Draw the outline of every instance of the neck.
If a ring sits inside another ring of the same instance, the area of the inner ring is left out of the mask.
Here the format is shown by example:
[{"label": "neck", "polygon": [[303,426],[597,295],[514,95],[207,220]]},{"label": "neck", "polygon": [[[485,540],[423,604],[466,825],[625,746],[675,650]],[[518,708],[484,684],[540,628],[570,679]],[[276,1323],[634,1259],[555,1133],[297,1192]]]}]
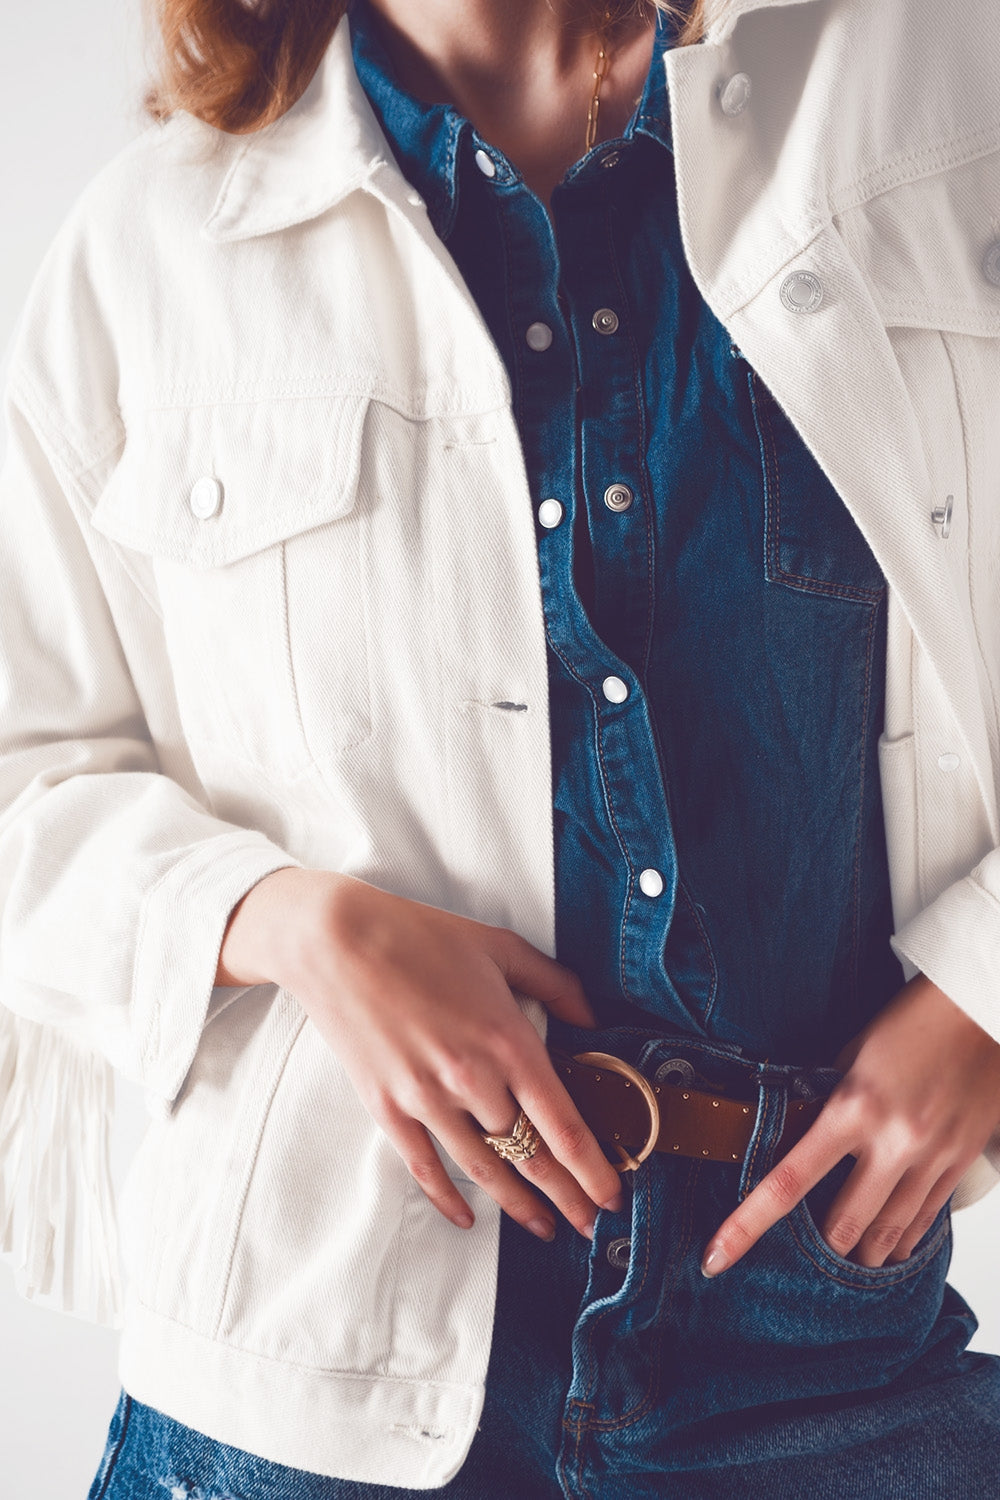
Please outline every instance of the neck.
[{"label": "neck", "polygon": [[[404,87],[424,102],[452,104],[471,121],[483,138],[503,150],[547,203],[553,185],[584,152],[587,118],[594,87],[593,73],[600,43],[601,13],[581,5],[579,0],[464,0],[460,7],[451,0],[369,0],[379,19],[382,38]],[[598,141],[620,134],[633,109],[648,70],[654,15],[652,7],[612,25],[607,75],[601,87]]]}]

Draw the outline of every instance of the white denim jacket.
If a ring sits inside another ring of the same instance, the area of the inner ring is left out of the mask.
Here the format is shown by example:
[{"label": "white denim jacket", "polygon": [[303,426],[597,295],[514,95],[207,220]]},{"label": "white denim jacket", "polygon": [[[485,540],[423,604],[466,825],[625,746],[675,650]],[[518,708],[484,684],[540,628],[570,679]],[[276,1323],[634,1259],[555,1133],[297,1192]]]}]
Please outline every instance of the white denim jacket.
[{"label": "white denim jacket", "polygon": [[[420,198],[401,175],[357,81],[343,21],[304,96],[279,122],[249,136],[226,136],[182,114],[148,127],[88,184],[52,241],[18,322],[5,389],[7,452],[0,482],[0,1239],[24,1293],[122,1327],[120,1378],[133,1396],[218,1439],[287,1465],[368,1482],[436,1488],[460,1468],[480,1415],[494,1308],[499,1209],[447,1159],[478,1219],[462,1233],[430,1206],[293,995],[277,986],[212,987],[226,918],[240,896],[273,868],[295,864],[348,871],[381,887],[506,927],[554,953],[553,845],[546,657],[533,510],[503,363]],[[859,523],[890,583],[887,710],[880,750],[898,951],[1000,1040],[1000,35],[993,0],[713,0],[705,42],[666,54],[683,244],[698,289],[789,416]],[[121,1195],[121,1270],[106,1140],[114,1070],[144,1087],[151,1118]],[[994,1187],[1000,1171],[1000,1131],[955,1191],[957,1209]],[[521,997],[542,1032],[542,1007]]]}]

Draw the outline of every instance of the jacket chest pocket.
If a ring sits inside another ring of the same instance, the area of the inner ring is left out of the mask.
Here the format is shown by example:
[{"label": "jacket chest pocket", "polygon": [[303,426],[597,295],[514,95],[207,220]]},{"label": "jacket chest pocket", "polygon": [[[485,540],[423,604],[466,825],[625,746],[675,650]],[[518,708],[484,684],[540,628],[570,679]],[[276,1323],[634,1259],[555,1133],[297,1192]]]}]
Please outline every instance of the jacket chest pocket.
[{"label": "jacket chest pocket", "polygon": [[371,733],[365,591],[363,586],[364,516],[358,497],[362,437],[368,399],[354,395],[151,409],[129,422],[126,448],[92,515],[93,526],[136,554],[162,611],[164,639],[185,734],[191,743],[210,742],[267,770],[289,776],[362,743]]},{"label": "jacket chest pocket", "polygon": [[886,588],[883,572],[849,510],[756,370],[748,367],[747,374],[754,423],[760,451],[764,504],[764,573],[767,581],[819,597],[871,604],[880,601]]}]

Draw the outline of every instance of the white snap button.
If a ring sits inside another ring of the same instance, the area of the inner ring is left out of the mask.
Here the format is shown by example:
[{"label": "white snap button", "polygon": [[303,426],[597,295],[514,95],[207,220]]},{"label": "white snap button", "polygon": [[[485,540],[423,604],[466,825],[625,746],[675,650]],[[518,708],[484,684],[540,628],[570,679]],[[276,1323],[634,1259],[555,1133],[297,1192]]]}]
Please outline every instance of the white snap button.
[{"label": "white snap button", "polygon": [[631,505],[634,497],[632,491],[626,484],[615,483],[608,486],[604,494],[604,503],[611,510],[615,512],[621,512],[628,509]]},{"label": "white snap button", "polygon": [[941,770],[946,772],[950,772],[958,769],[961,763],[959,755],[952,753],[945,753],[938,757],[938,765]]},{"label": "white snap button", "polygon": [[603,694],[608,701],[615,703],[620,703],[626,700],[628,696],[628,686],[619,676],[610,675],[603,680],[602,687]]},{"label": "white snap button", "polygon": [[615,311],[609,308],[600,308],[593,314],[592,325],[597,332],[604,335],[610,335],[616,332],[619,326],[619,318]]},{"label": "white snap button", "polygon": [[984,275],[992,284],[1000,286],[1000,239],[990,244],[984,256],[982,266]]},{"label": "white snap button", "polygon": [[538,520],[542,526],[550,529],[559,525],[564,515],[564,507],[558,499],[552,498],[547,498],[540,503],[537,510]]},{"label": "white snap button", "polygon": [[203,476],[197,480],[190,491],[189,502],[191,510],[196,517],[206,519],[216,514],[221,507],[223,491],[220,481],[212,476]]},{"label": "white snap button", "polygon": [[719,97],[720,105],[724,113],[731,116],[739,114],[749,102],[751,90],[751,82],[747,73],[737,72],[720,89]]},{"label": "white snap button", "polygon": [[488,178],[494,178],[496,174],[496,164],[488,153],[481,148],[476,150],[474,157],[475,162],[482,174]]},{"label": "white snap button", "polygon": [[528,347],[537,352],[543,352],[551,346],[553,339],[552,329],[547,324],[540,322],[534,322],[527,328],[525,336]]},{"label": "white snap button", "polygon": [[823,300],[823,289],[819,278],[807,271],[797,271],[785,278],[780,287],[779,294],[783,305],[791,311],[802,313],[813,312]]},{"label": "white snap button", "polygon": [[639,874],[639,885],[644,894],[651,897],[655,897],[661,894],[664,888],[664,881],[660,872],[653,868],[646,868]]},{"label": "white snap button", "polygon": [[414,207],[419,208],[424,206],[424,200],[418,191],[414,190],[407,194],[408,202]]}]

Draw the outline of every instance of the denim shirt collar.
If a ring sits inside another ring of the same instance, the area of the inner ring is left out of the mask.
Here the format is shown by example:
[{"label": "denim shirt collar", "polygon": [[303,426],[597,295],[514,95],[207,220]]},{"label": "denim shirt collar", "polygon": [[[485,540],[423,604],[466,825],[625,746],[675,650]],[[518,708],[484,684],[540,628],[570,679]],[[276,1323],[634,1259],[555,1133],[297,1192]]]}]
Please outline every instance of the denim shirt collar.
[{"label": "denim shirt collar", "polygon": [[[458,208],[461,175],[472,167],[476,150],[487,150],[495,164],[497,184],[514,185],[522,181],[521,175],[494,146],[482,139],[469,121],[453,105],[420,101],[402,87],[379,34],[378,21],[368,0],[352,0],[348,11],[355,69],[404,174],[425,200],[432,224],[440,237],[446,241],[453,229]],[[652,57],[640,100],[622,136],[626,142],[643,133],[672,151],[668,93],[663,58],[673,39],[672,21],[658,11]],[[611,143],[605,141],[571,168],[565,180],[574,180],[594,166]]]}]

